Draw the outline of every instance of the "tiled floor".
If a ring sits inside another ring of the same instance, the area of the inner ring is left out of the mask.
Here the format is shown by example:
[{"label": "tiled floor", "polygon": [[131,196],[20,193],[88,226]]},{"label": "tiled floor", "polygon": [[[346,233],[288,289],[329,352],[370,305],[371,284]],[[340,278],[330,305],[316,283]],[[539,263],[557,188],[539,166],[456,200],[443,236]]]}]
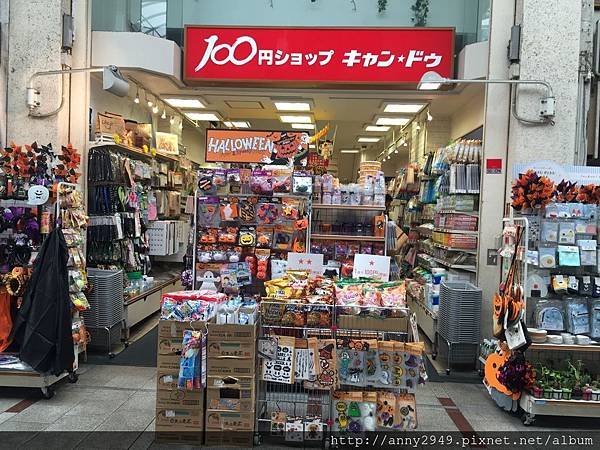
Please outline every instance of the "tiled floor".
[{"label": "tiled floor", "polygon": [[[134,448],[145,449],[152,446],[152,435],[143,431],[154,431],[156,368],[84,365],[79,369],[79,380],[76,384],[62,383],[57,387],[55,397],[46,401],[35,391],[13,389],[0,391],[0,431],[23,431],[31,433],[16,433],[9,436],[13,440],[0,442],[0,449],[8,444],[14,447],[27,441],[26,448],[48,448],[48,435],[34,434],[39,431],[79,431],[79,433],[52,433],[52,448]],[[474,431],[525,431],[519,418],[499,410],[480,384],[449,383],[429,383],[419,388],[417,394],[419,431],[463,431],[466,422]],[[115,442],[109,442],[103,439],[111,439],[112,433],[102,434],[103,442],[99,444],[97,435],[87,435],[92,431],[129,431],[133,433],[114,435]],[[31,404],[24,403],[21,407],[26,406],[21,412],[5,412],[21,402],[24,397],[33,397],[35,401]],[[543,427],[531,427],[526,430],[547,429]],[[562,420],[561,427],[570,426]]]}]

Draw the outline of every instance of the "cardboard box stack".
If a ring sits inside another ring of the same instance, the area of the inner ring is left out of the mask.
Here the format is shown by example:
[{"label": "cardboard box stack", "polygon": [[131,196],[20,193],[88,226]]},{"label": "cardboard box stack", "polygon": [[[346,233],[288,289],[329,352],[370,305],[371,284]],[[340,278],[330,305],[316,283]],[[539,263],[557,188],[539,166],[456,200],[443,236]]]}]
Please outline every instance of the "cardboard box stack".
[{"label": "cardboard box stack", "polygon": [[[187,322],[182,322],[170,320],[160,320],[158,328],[157,383],[156,406],[156,423],[155,428],[157,440],[172,442],[178,441],[201,444],[203,439],[204,419],[204,389],[187,390],[178,388],[178,381],[184,329],[206,330],[206,322],[201,321]],[[202,355],[202,367],[206,368],[206,350]],[[203,386],[206,382],[206,372],[202,374]]]},{"label": "cardboard box stack", "polygon": [[255,349],[257,335],[256,325],[247,325],[227,324],[223,325],[209,324],[208,328],[206,410],[206,445],[244,447],[252,446],[255,421],[256,376]]}]

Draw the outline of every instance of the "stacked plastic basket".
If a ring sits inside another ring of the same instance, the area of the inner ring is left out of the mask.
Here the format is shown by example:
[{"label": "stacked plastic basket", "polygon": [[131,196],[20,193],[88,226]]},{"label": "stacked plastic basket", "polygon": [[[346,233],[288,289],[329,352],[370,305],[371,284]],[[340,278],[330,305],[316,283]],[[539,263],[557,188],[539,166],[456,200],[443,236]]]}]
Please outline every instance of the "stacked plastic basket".
[{"label": "stacked plastic basket", "polygon": [[[87,311],[83,312],[83,317],[91,338],[91,346],[105,348],[108,352],[113,345],[119,342],[121,334],[121,324],[124,317],[123,278],[123,274],[122,270],[104,270],[88,268],[88,278],[93,290],[87,296],[90,307]],[[106,333],[106,341],[99,338],[102,333]]]},{"label": "stacked plastic basket", "polygon": [[464,282],[450,282],[444,281],[441,286],[440,293],[440,304],[438,314],[438,332],[443,341],[448,345],[448,370],[454,364],[465,364],[474,365],[477,357],[477,352],[480,336],[482,290],[470,283]]}]

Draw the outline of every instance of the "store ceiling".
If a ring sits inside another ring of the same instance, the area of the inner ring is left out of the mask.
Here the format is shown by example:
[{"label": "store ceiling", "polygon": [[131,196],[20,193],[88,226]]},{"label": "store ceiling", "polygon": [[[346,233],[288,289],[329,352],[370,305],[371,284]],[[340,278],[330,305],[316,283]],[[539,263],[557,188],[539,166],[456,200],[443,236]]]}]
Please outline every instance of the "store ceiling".
[{"label": "store ceiling", "polygon": [[[249,121],[252,128],[258,129],[291,130],[291,126],[280,121],[279,116],[282,112],[276,111],[274,100],[308,101],[313,105],[309,114],[313,116],[318,130],[330,123],[329,139],[336,133],[334,156],[338,156],[341,149],[357,149],[366,145],[383,148],[383,141],[367,144],[358,142],[358,136],[382,136],[386,133],[366,132],[364,128],[368,125],[374,125],[376,116],[412,117],[410,114],[391,114],[383,112],[386,102],[428,104],[430,113],[434,118],[450,117],[454,112],[462,108],[471,98],[479,93],[482,87],[477,85],[471,85],[450,91],[379,91],[329,90],[248,88],[180,87],[169,79],[144,72],[132,71],[125,73],[141,85],[163,98],[174,97],[198,97],[206,104],[206,108],[200,112],[217,112],[224,120]],[[360,157],[360,155],[344,154],[344,162]],[[205,122],[201,124],[206,127],[209,123]],[[300,112],[291,114],[308,114]]]}]

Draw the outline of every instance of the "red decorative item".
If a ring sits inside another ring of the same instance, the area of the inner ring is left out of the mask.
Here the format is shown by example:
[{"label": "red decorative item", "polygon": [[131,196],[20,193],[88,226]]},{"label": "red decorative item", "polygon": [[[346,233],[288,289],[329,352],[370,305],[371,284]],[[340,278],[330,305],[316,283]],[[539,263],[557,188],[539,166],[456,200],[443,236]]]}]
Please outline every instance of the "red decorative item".
[{"label": "red decorative item", "polygon": [[589,185],[584,185],[580,186],[579,191],[576,198],[577,201],[586,204],[596,204],[596,205],[600,204],[600,186],[592,184],[587,184]]},{"label": "red decorative item", "polygon": [[578,190],[576,186],[577,182],[570,182],[563,179],[556,187],[555,196],[557,202],[564,203],[568,203],[576,201]]}]

